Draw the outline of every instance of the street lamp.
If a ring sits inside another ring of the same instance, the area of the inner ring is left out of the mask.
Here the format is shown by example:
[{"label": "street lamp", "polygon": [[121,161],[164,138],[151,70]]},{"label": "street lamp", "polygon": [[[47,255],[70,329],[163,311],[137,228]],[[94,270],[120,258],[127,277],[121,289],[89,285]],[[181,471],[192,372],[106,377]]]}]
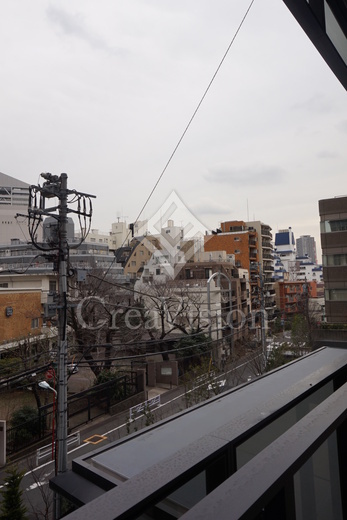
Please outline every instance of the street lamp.
[{"label": "street lamp", "polygon": [[55,394],[55,398],[57,395],[57,390],[56,392],[55,388],[51,387],[46,381],[42,381],[38,383],[39,386],[44,389],[48,389],[54,392]]}]

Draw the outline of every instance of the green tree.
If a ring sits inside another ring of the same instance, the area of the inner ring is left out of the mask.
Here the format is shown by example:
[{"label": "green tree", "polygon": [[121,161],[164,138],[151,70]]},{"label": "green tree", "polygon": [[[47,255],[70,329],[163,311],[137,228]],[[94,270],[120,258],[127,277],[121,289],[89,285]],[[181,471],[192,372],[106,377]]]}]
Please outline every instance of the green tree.
[{"label": "green tree", "polygon": [[211,342],[205,334],[199,333],[193,331],[192,335],[184,336],[178,340],[175,346],[176,359],[178,360],[180,368],[182,374],[196,366],[201,364],[203,357],[210,359]]},{"label": "green tree", "polygon": [[[125,385],[125,380],[120,373],[109,370],[103,370],[97,377],[94,383],[94,388],[98,388],[99,385],[104,385],[109,382],[110,384],[105,391],[108,391],[111,399],[111,403],[114,403],[120,400],[125,399],[128,395],[128,388],[126,384]],[[125,373],[122,375],[126,377]]]},{"label": "green tree", "polygon": [[309,326],[307,320],[305,316],[301,314],[296,314],[293,318],[292,322],[291,335],[291,340],[293,345],[296,349],[303,350],[310,347],[310,333]]},{"label": "green tree", "polygon": [[27,520],[26,508],[23,504],[22,497],[22,491],[20,488],[21,481],[25,473],[20,471],[15,467],[11,467],[7,472],[7,477],[5,477],[4,482],[5,486],[1,491],[2,499],[0,515],[0,520]]},{"label": "green tree", "polygon": [[35,436],[39,435],[40,431],[40,425],[38,411],[33,406],[26,405],[21,408],[15,411],[12,416],[11,421],[11,428],[15,429],[15,443],[18,448],[21,445],[31,441]]}]

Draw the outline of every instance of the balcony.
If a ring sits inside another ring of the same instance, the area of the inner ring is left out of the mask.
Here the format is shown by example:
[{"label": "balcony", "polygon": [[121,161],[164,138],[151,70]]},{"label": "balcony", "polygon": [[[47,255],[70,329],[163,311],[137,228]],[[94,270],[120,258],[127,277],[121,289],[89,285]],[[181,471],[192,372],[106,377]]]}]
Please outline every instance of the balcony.
[{"label": "balcony", "polygon": [[191,520],[225,520],[288,519],[341,520],[347,517],[347,498],[344,491],[347,487],[347,451],[345,445],[347,433],[347,349],[324,347],[241,386],[226,391],[190,409],[151,425],[143,430],[74,459],[72,470],[51,480],[50,487],[80,508],[65,516],[66,520],[85,520],[99,518],[102,510],[104,520],[156,518]]},{"label": "balcony", "polygon": [[262,228],[261,231],[261,235],[263,236],[270,237],[272,240],[272,233],[267,229]]}]

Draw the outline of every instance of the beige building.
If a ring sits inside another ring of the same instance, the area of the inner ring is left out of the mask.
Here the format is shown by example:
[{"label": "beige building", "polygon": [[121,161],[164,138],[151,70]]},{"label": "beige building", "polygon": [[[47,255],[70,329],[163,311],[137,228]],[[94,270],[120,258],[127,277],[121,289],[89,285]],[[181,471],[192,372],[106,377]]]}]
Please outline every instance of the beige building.
[{"label": "beige building", "polygon": [[134,238],[130,244],[132,248],[128,257],[126,263],[124,267],[124,274],[129,276],[133,280],[139,279],[142,275],[144,268],[151,258],[154,252],[161,249],[160,241],[155,236],[148,235],[143,237]]}]

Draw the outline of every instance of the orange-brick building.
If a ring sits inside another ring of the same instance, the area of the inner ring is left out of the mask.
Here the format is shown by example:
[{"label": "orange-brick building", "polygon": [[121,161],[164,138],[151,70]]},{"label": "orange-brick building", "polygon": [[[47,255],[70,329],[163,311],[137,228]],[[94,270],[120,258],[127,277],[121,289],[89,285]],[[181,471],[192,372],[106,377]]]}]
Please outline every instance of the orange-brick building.
[{"label": "orange-brick building", "polygon": [[26,337],[30,334],[35,335],[41,333],[42,321],[42,314],[41,291],[12,291],[0,292],[0,343],[22,338]]},{"label": "orange-brick building", "polygon": [[204,249],[208,252],[225,250],[227,254],[234,254],[236,267],[245,269],[249,272],[251,288],[251,305],[253,310],[259,309],[262,302],[267,313],[268,321],[274,319],[275,301],[275,295],[273,274],[274,270],[273,263],[273,252],[271,227],[259,221],[250,222],[238,221],[230,221],[222,222],[220,229],[210,235],[205,235],[204,240]]},{"label": "orange-brick building", "polygon": [[276,299],[276,303],[282,314],[282,318],[286,318],[292,316],[297,313],[304,311],[303,307],[308,300],[308,298],[317,298],[317,281],[306,282],[308,281],[295,280],[297,281],[279,281],[275,283]]},{"label": "orange-brick building", "polygon": [[205,235],[204,240],[204,248],[206,252],[219,251],[226,251],[226,253],[235,255],[235,266],[250,270],[250,264],[259,262],[258,242],[257,231],[253,228],[249,228],[244,221],[229,221],[221,223],[221,231],[211,235]]}]

